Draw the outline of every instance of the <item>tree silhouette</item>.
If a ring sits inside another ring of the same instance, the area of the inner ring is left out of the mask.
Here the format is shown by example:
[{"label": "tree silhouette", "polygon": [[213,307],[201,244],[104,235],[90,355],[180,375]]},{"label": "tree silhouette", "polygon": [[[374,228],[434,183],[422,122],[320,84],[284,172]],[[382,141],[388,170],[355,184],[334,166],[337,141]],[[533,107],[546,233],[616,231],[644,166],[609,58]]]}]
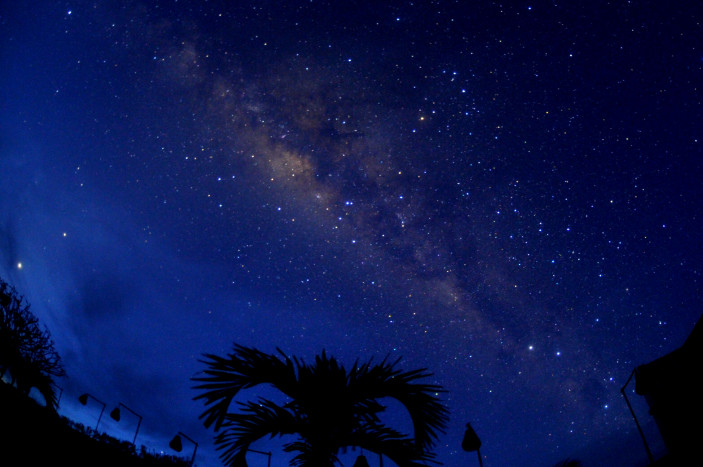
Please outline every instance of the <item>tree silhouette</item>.
[{"label": "tree silhouette", "polygon": [[[323,351],[310,366],[295,357],[291,359],[278,350],[280,355],[267,354],[255,349],[235,344],[233,352],[225,357],[206,354],[204,375],[192,378],[200,384],[194,388],[203,392],[193,399],[204,399],[207,408],[200,416],[207,428],[215,423],[215,431],[225,428],[215,438],[217,448],[223,451],[221,458],[228,466],[246,466],[246,452],[252,443],[265,436],[297,435],[298,439],[285,445],[284,451],[297,453],[290,464],[297,466],[329,467],[339,462],[336,454],[348,447],[358,447],[385,455],[401,467],[424,465],[435,457],[432,451],[438,432],[444,432],[449,413],[436,396],[443,391],[439,386],[417,382],[417,380],[431,375],[423,369],[405,372],[396,369],[397,361],[390,363],[385,359],[379,364],[357,363],[349,371]],[[406,407],[413,422],[414,438],[384,425],[377,415],[385,409],[378,400],[387,397],[395,398]],[[247,402],[237,402],[239,412],[228,412],[233,399],[241,390],[261,384],[270,384],[287,396],[287,402],[281,405],[263,397]]]},{"label": "tree silhouette", "polygon": [[27,395],[34,386],[42,395],[48,407],[55,409],[57,404],[54,386],[53,378],[65,376],[65,372],[59,355],[55,348],[48,329],[40,327],[37,317],[30,311],[30,306],[16,290],[0,278],[0,379],[10,370],[10,382]]}]

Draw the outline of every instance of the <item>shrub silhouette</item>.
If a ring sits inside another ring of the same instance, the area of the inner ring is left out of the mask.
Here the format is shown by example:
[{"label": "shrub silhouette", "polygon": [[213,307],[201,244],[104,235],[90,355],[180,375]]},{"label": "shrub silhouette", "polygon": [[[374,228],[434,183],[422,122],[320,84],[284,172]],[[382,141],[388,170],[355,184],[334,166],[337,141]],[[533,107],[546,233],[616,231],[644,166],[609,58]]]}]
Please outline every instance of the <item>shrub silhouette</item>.
[{"label": "shrub silhouette", "polygon": [[[416,381],[431,375],[423,369],[405,372],[396,369],[397,361],[390,363],[386,360],[374,365],[369,362],[362,364],[355,363],[349,371],[323,351],[311,366],[296,358],[288,358],[279,349],[279,355],[267,354],[252,348],[236,345],[232,353],[224,357],[207,354],[201,362],[207,365],[204,375],[192,378],[200,384],[194,388],[202,392],[195,399],[203,399],[208,407],[200,416],[207,428],[215,424],[215,431],[225,428],[214,438],[222,460],[231,466],[246,466],[246,452],[252,443],[265,436],[297,435],[298,439],[285,445],[284,451],[297,453],[291,462],[295,466],[329,467],[339,462],[336,454],[348,447],[359,447],[387,456],[401,467],[423,465],[434,458],[432,451],[438,432],[443,432],[448,418],[447,411],[435,395],[443,390],[438,386]],[[386,408],[377,401],[385,396],[397,399],[408,411],[413,422],[414,438],[383,424],[377,415]],[[234,397],[242,390],[261,384],[271,384],[289,399],[283,406],[264,398],[246,402],[238,402],[239,412],[228,412]]]},{"label": "shrub silhouette", "polygon": [[45,400],[48,407],[55,410],[57,403],[53,378],[65,376],[65,372],[59,355],[55,348],[48,329],[40,328],[38,320],[30,310],[29,304],[8,284],[0,278],[0,379],[9,371],[11,384],[16,385],[23,393],[28,394],[33,387],[41,393]]}]

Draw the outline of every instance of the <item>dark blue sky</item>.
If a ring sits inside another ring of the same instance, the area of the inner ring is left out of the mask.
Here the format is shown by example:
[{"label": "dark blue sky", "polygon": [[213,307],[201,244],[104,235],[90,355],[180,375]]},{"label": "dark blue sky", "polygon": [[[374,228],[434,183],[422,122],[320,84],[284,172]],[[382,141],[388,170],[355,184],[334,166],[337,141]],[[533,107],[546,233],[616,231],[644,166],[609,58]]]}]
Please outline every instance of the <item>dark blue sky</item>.
[{"label": "dark blue sky", "polygon": [[[68,371],[60,410],[89,426],[100,408],[77,406],[76,397],[85,391],[113,406],[121,402],[145,416],[139,441],[159,451],[179,429],[199,441],[198,464],[217,465],[209,434],[196,418],[204,408],[193,400],[190,377],[203,368],[196,360],[203,353],[226,354],[234,342],[311,358],[323,349],[350,364],[357,359],[403,357],[402,368],[427,367],[445,389],[452,420],[438,447],[439,460],[452,467],[476,461],[459,447],[467,420],[482,438],[486,466],[549,466],[569,456],[586,465],[637,465],[647,458],[619,391],[636,365],[646,363],[680,346],[701,314],[701,194],[703,122],[703,8],[696,2],[383,2],[74,2],[3,5],[0,25],[0,275],[23,293],[51,332]],[[652,445],[662,447],[644,403],[633,395]],[[131,440],[133,429],[126,418],[120,425],[100,422],[107,431]],[[262,441],[258,448],[274,450],[274,465],[287,465],[279,444]]]}]

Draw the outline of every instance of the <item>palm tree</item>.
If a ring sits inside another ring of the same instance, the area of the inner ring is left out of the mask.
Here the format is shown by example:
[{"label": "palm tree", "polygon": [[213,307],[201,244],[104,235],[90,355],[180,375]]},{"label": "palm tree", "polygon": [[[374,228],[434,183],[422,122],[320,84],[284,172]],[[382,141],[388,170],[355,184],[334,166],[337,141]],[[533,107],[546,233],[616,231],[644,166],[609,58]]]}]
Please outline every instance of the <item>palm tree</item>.
[{"label": "palm tree", "polygon": [[[295,466],[330,467],[339,462],[336,454],[348,447],[358,447],[385,455],[402,467],[419,466],[434,459],[432,451],[438,432],[444,433],[449,414],[437,397],[442,388],[436,385],[420,383],[418,379],[430,376],[424,369],[405,372],[396,369],[397,361],[390,363],[385,359],[379,364],[357,363],[349,371],[324,352],[310,365],[294,357],[289,359],[279,348],[279,355],[264,353],[256,349],[235,344],[233,352],[225,357],[208,354],[200,361],[208,366],[203,375],[192,379],[200,383],[194,388],[203,392],[194,399],[204,399],[207,407],[200,417],[208,429],[214,422],[216,431],[225,428],[215,438],[217,448],[223,451],[221,458],[228,466],[247,466],[245,456],[250,444],[265,436],[297,435],[298,439],[285,445],[284,451],[298,453],[290,463]],[[384,425],[377,415],[386,408],[378,402],[383,397],[393,397],[406,407],[413,423],[414,438]],[[271,384],[288,398],[282,406],[265,398],[247,402],[236,402],[241,410],[233,413],[228,411],[233,400],[240,391],[262,384]]]}]

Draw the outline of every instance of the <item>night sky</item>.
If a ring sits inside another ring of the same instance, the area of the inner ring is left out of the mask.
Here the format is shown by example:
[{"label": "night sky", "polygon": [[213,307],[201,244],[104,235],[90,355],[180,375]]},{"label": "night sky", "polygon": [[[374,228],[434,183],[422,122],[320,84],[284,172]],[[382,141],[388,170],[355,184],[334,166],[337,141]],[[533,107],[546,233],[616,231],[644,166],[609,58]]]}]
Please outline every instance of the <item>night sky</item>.
[{"label": "night sky", "polygon": [[[647,455],[619,390],[635,368],[681,346],[701,314],[703,130],[703,7],[699,2],[579,1],[536,2],[388,1],[165,1],[3,2],[0,25],[0,276],[15,286],[50,331],[67,370],[59,412],[90,426],[96,424],[99,404],[78,405],[77,397],[86,391],[112,408],[121,402],[144,417],[137,443],[168,453],[167,441],[179,430],[198,442],[197,465],[218,466],[211,435],[197,418],[204,408],[192,386],[202,353],[226,354],[234,342],[311,359],[324,349],[344,362],[402,357],[400,369],[427,368],[448,392],[442,396],[452,414],[447,433],[439,438],[437,459],[449,466],[477,465],[476,455],[459,448],[468,421],[482,440],[486,466],[549,466],[570,456],[591,465],[642,465]],[[661,454],[662,444],[644,401],[627,387],[653,450]],[[119,425],[104,417],[99,429],[131,441],[136,423],[126,411]],[[263,440],[252,447],[273,452],[273,466],[288,465],[279,440]],[[388,419],[406,427],[405,414],[390,407]]]}]

